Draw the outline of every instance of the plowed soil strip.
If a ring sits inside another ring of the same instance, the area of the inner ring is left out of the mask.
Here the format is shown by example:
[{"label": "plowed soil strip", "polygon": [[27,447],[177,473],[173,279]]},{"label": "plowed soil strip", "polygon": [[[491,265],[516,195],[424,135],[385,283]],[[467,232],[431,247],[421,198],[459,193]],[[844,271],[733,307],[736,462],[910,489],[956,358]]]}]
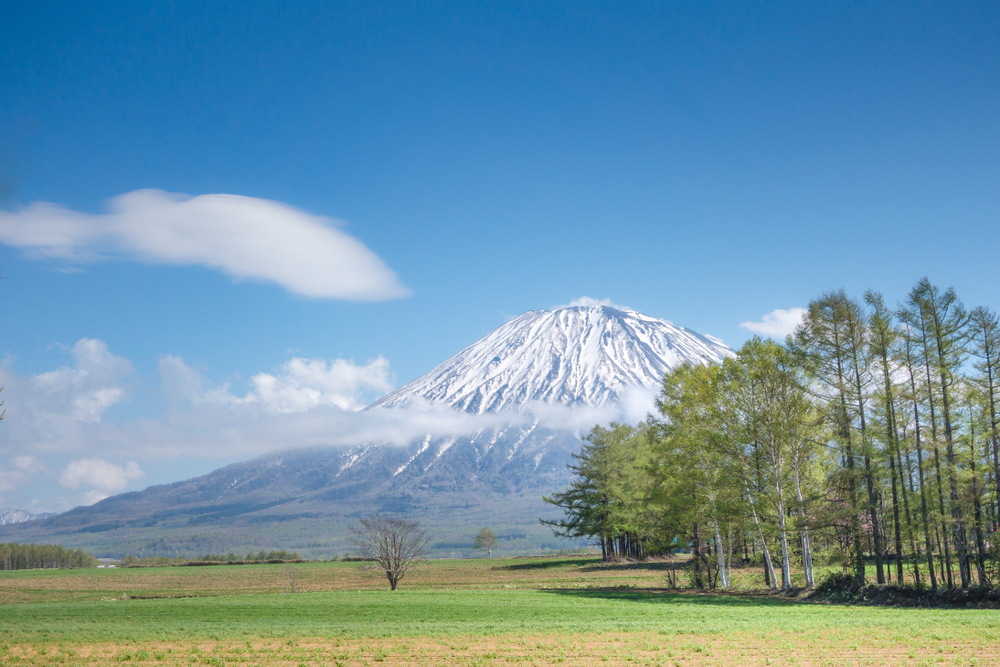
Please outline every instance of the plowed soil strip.
[{"label": "plowed soil strip", "polygon": [[300,666],[309,665],[361,666],[382,663],[401,666],[534,664],[603,665],[802,665],[893,664],[897,665],[950,664],[1000,665],[1000,645],[974,633],[962,638],[951,637],[946,641],[917,637],[868,641],[859,633],[831,633],[823,636],[776,632],[772,635],[743,634],[722,639],[715,635],[686,634],[624,633],[600,635],[520,635],[343,639],[318,637],[281,640],[142,642],[125,645],[111,643],[7,646],[0,653],[0,664],[11,665],[79,664],[84,665],[224,665],[228,664]]}]

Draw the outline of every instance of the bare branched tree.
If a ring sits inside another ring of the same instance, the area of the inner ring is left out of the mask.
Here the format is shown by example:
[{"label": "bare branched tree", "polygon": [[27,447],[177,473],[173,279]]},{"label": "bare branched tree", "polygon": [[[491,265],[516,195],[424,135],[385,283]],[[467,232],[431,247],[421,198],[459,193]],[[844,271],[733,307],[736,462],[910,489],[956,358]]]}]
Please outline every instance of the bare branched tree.
[{"label": "bare branched tree", "polygon": [[360,556],[374,561],[376,568],[382,570],[389,581],[392,590],[396,590],[398,582],[415,567],[417,560],[425,553],[429,538],[424,531],[420,530],[417,522],[404,519],[387,517],[378,514],[374,514],[360,519],[356,525],[350,527],[353,545]]}]

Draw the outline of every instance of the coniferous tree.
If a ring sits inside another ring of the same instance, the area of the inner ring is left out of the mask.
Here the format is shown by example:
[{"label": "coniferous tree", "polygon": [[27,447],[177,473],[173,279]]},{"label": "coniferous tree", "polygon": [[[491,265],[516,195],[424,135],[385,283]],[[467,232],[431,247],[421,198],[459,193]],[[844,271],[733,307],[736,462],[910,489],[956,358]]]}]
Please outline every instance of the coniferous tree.
[{"label": "coniferous tree", "polygon": [[917,375],[919,371],[917,367],[915,328],[919,319],[911,311],[903,309],[898,315],[905,324],[903,340],[905,356],[903,358],[906,367],[914,420],[914,433],[921,503],[921,512],[925,541],[925,547],[932,590],[937,590],[938,585],[934,565],[931,526],[931,514],[927,499],[927,487],[924,470],[922,434],[920,416],[920,396],[918,392]]},{"label": "coniferous tree", "polygon": [[899,506],[900,485],[905,497],[905,487],[902,483],[902,466],[900,462],[898,479],[896,463],[899,447],[895,413],[895,394],[892,376],[893,369],[890,360],[897,336],[892,320],[892,314],[885,305],[883,295],[869,290],[865,295],[865,301],[872,310],[869,319],[871,353],[879,367],[882,380],[882,408],[885,431],[885,457],[888,461],[890,470],[893,525],[896,559],[897,581],[902,582],[904,578],[902,534]]},{"label": "coniferous tree", "polygon": [[953,586],[951,549],[944,495],[944,487],[939,442],[938,418],[939,412],[935,390],[936,369],[933,360],[929,330],[929,319],[918,292],[915,287],[909,296],[909,304],[915,311],[912,320],[917,337],[918,353],[923,370],[922,387],[923,391],[922,398],[926,400],[931,437],[929,443],[933,458],[938,506],[936,510],[939,526],[935,526],[935,540],[938,544],[940,567],[949,588]]},{"label": "coniferous tree", "polygon": [[[857,390],[864,369],[855,367],[864,358],[859,352],[860,313],[857,305],[849,300],[843,291],[828,293],[810,303],[802,325],[796,330],[793,345],[801,363],[813,381],[814,395],[824,403],[829,423],[833,426],[832,436],[841,450],[843,465],[837,477],[846,494],[847,507],[846,514],[850,527],[855,577],[862,585],[865,580],[865,561],[860,518],[861,505],[858,498],[858,475],[855,458],[857,446],[854,424],[859,404],[863,410],[864,398]],[[865,432],[861,439],[861,449],[865,448]]]},{"label": "coniferous tree", "polygon": [[642,498],[650,486],[639,479],[646,470],[644,436],[640,429],[627,425],[613,423],[608,429],[596,425],[585,438],[580,453],[573,455],[576,463],[569,465],[575,476],[569,488],[542,499],[564,509],[566,518],[556,521],[541,521],[552,527],[557,535],[573,537],[597,537],[600,541],[603,559],[640,558],[645,554],[648,533],[647,516]]},{"label": "coniferous tree", "polygon": [[942,293],[924,277],[914,289],[913,298],[924,314],[931,340],[929,364],[934,364],[939,382],[942,402],[941,407],[944,429],[950,502],[950,513],[962,587],[967,588],[971,582],[968,559],[963,510],[959,495],[957,462],[955,454],[951,390],[965,355],[965,350],[963,345],[968,317],[963,305],[951,287]]},{"label": "coniferous tree", "polygon": [[[983,394],[988,409],[990,450],[994,475],[995,497],[1000,504],[1000,444],[998,404],[1000,397],[1000,324],[996,314],[985,308],[980,307],[973,310],[970,315],[970,336],[972,343],[972,353],[977,359],[974,366],[977,373],[973,380]],[[995,516],[1000,517],[1000,505],[997,505]]]}]

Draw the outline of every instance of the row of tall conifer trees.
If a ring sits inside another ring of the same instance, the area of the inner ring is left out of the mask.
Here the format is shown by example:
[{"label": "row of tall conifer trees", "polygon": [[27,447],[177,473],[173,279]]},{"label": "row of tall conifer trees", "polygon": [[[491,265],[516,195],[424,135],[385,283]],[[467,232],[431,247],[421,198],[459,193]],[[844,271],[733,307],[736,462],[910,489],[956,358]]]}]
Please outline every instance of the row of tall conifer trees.
[{"label": "row of tall conifer trees", "polygon": [[876,583],[893,582],[935,588],[994,584],[1000,573],[1000,459],[998,455],[998,385],[1000,372],[1000,323],[986,307],[967,311],[953,289],[942,290],[923,278],[896,308],[889,308],[881,294],[869,290],[860,301],[835,290],[811,302],[801,325],[782,343],[755,337],[722,364],[683,366],[666,375],[655,413],[637,426],[618,424],[592,429],[572,467],[576,475],[570,487],[545,500],[565,509],[564,519],[550,523],[558,534],[596,537],[606,558],[637,557],[678,548],[691,549],[694,585],[729,587],[733,560],[760,561],[769,586],[790,588],[793,576],[814,585],[814,562],[839,563],[861,584],[869,582],[872,567]]}]

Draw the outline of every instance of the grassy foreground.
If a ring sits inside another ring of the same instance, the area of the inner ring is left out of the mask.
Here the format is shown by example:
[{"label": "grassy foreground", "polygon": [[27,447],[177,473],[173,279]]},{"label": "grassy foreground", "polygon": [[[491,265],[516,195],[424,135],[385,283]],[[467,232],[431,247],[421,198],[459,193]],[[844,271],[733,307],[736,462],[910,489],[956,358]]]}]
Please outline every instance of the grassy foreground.
[{"label": "grassy foreground", "polygon": [[1000,664],[1000,612],[993,610],[927,610],[837,606],[792,602],[768,597],[677,594],[653,589],[664,584],[658,565],[605,567],[590,559],[432,561],[393,594],[354,563],[296,565],[296,585],[306,592],[288,594],[289,572],[286,565],[3,573],[0,579],[0,663],[6,665],[51,664],[122,665],[371,665],[378,663],[402,665],[607,664]]}]

